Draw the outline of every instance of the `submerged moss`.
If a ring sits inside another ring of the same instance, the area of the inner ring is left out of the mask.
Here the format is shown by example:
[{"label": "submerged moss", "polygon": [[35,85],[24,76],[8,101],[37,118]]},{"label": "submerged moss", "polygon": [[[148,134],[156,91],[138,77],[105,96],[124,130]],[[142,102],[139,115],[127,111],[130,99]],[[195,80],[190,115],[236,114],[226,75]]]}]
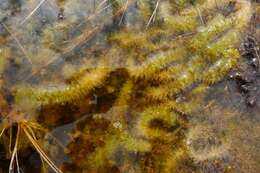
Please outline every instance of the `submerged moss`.
[{"label": "submerged moss", "polygon": [[[10,86],[13,99],[10,103],[10,110],[3,118],[1,135],[12,137],[11,128],[17,127],[16,142],[11,144],[10,170],[18,167],[14,165],[20,143],[19,138],[25,136],[31,143],[40,156],[41,160],[46,162],[56,172],[164,172],[185,172],[185,164],[194,154],[202,160],[210,158],[212,154],[204,154],[200,157],[194,150],[189,150],[185,141],[186,133],[189,129],[189,117],[198,110],[203,102],[205,94],[212,85],[224,79],[228,72],[236,66],[240,57],[238,46],[251,16],[251,3],[246,0],[236,0],[233,11],[229,15],[224,15],[220,7],[228,6],[231,1],[223,1],[219,5],[212,0],[196,1],[122,1],[100,1],[97,9],[101,7],[109,8],[111,18],[98,23],[98,14],[95,10],[91,16],[84,19],[95,26],[79,22],[83,17],[72,19],[68,22],[58,20],[50,26],[41,28],[38,46],[48,50],[54,51],[58,58],[41,65],[47,71],[32,68],[25,81]],[[70,122],[74,122],[75,127],[70,133],[71,139],[64,148],[72,163],[64,163],[59,167],[47,156],[40,145],[35,131],[47,132],[56,126],[63,125]],[[69,76],[62,76],[59,70],[63,64],[69,64],[80,68]],[[127,15],[133,11],[136,10],[137,20],[128,27]],[[0,75],[5,67],[4,59],[0,59]],[[43,118],[51,115],[55,117],[51,124]],[[40,59],[44,60],[44,51],[39,48],[38,52]],[[197,133],[190,132],[188,138],[195,139]],[[58,1],[66,8],[66,1]],[[11,56],[17,56],[17,52],[13,51]],[[14,43],[6,41],[6,46]],[[50,88],[50,82],[55,84]],[[69,32],[73,33],[67,37]]]}]

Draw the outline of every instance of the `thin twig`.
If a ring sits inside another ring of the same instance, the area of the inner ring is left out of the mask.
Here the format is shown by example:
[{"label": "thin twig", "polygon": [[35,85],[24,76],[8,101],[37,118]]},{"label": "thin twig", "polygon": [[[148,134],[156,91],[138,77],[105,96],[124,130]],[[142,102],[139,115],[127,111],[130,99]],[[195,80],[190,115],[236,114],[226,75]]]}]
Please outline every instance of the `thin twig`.
[{"label": "thin twig", "polygon": [[9,153],[12,153],[12,129],[13,127],[11,125],[10,129],[9,142]]},{"label": "thin twig", "polygon": [[[29,127],[29,125],[27,126],[29,129],[30,126],[38,130],[46,131],[44,130],[46,129],[41,128],[38,124],[34,123],[31,122]],[[46,171],[45,163],[42,157],[40,156],[41,161],[42,165],[43,172],[45,173]],[[36,139],[37,141],[37,138],[35,134],[31,128],[30,129],[30,130],[35,141]]]}]

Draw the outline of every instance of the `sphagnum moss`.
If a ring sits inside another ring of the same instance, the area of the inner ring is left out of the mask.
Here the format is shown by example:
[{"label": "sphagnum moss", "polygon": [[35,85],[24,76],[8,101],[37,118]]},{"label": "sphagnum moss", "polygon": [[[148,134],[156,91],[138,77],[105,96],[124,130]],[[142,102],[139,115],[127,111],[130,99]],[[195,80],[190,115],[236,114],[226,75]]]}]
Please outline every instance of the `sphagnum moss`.
[{"label": "sphagnum moss", "polygon": [[[129,167],[136,172],[157,172],[158,166],[165,172],[177,171],[178,164],[189,155],[183,142],[187,122],[186,115],[194,112],[203,99],[203,95],[211,85],[221,81],[230,70],[235,67],[240,57],[237,47],[245,28],[251,17],[251,5],[249,1],[243,0],[235,0],[235,5],[229,14],[224,14],[219,5],[223,7],[228,5],[230,1],[222,1],[217,4],[214,0],[206,0],[198,2],[192,1],[173,1],[157,3],[152,3],[148,1],[138,1],[136,9],[140,11],[139,17],[133,28],[129,29],[123,25],[116,31],[109,34],[108,38],[110,45],[95,58],[100,61],[95,68],[89,69],[87,68],[71,77],[71,81],[53,89],[42,86],[25,86],[21,85],[15,86],[13,94],[15,102],[11,109],[17,108],[18,112],[10,111],[4,118],[9,121],[2,121],[2,135],[15,124],[18,124],[16,139],[12,152],[9,172],[13,170],[15,159],[18,165],[18,156],[19,140],[21,133],[29,139],[42,158],[47,162],[55,172],[62,172],[49,158],[40,147],[33,131],[40,128],[36,115],[25,115],[27,110],[23,106],[25,101],[31,109],[61,106],[78,106],[97,91],[101,91],[100,97],[111,96],[103,104],[111,104],[110,113],[106,109],[107,115],[99,117],[99,111],[95,110],[95,106],[83,114],[91,113],[90,117],[91,122],[86,122],[85,127],[96,121],[108,122],[106,129],[100,132],[99,128],[103,128],[101,123],[94,128],[82,130],[82,134],[74,138],[77,139],[99,141],[99,145],[94,143],[93,150],[86,150],[85,160],[74,164],[81,170],[89,170],[97,173],[99,169],[103,170],[109,165],[116,165],[123,170]],[[142,155],[140,159],[151,163],[155,167],[145,168],[141,163],[137,169],[131,159],[126,159],[126,165],[118,164],[113,156],[123,148],[126,158],[132,153]],[[113,1],[107,2],[112,4],[112,10],[115,16],[126,15],[127,9],[134,1]],[[47,28],[43,34],[46,38],[43,42],[47,48],[53,49],[56,40],[50,32],[56,32]],[[79,46],[87,40],[87,33],[76,37],[76,45]],[[122,88],[118,91],[108,93],[103,89],[107,84],[111,87]],[[157,13],[157,20],[147,25],[148,21],[154,12]],[[116,60],[126,66],[114,68],[113,64]],[[124,69],[126,75],[118,76],[117,69]],[[0,67],[4,67],[4,56],[1,56]],[[93,29],[92,33],[101,32],[101,29]],[[73,158],[77,158],[72,151],[68,153]],[[82,146],[81,154],[85,154]],[[49,36],[53,39],[50,44]],[[169,7],[166,11],[166,2]],[[73,141],[69,146],[73,147]],[[160,162],[155,161],[160,158]]]}]

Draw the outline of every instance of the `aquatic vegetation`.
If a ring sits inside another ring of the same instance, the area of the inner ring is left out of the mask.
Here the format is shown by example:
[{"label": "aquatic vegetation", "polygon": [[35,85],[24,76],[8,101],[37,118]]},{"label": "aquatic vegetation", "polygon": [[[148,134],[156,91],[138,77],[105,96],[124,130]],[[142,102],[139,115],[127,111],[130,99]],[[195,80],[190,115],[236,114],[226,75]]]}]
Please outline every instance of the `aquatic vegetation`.
[{"label": "aquatic vegetation", "polygon": [[230,143],[229,141],[225,141],[225,137],[221,132],[217,132],[217,130],[212,128],[213,127],[208,127],[205,125],[198,126],[200,125],[191,129],[187,136],[187,143],[190,147],[190,152],[193,158],[197,161],[202,161],[214,159],[224,157],[228,151]]},{"label": "aquatic vegetation", "polygon": [[[24,47],[32,48],[31,42],[24,41],[22,47],[18,38],[20,30],[15,35],[9,28],[10,22],[1,22],[7,33],[0,41],[7,45],[17,44],[22,50],[24,60],[12,60],[8,57],[17,57],[21,52],[4,48],[0,53],[0,73],[6,83],[0,83],[2,92],[7,89],[12,97],[10,102],[2,93],[0,108],[5,108],[1,115],[3,119],[1,123],[2,128],[1,135],[13,137],[11,129],[16,128],[15,143],[10,142],[11,153],[9,173],[15,169],[19,172],[19,165],[18,152],[21,139],[26,137],[44,161],[56,172],[117,172],[129,170],[132,172],[172,172],[181,169],[182,162],[192,157],[202,161],[220,154],[227,145],[214,148],[210,152],[198,150],[189,150],[184,139],[187,129],[191,129],[188,138],[194,140],[206,130],[202,128],[194,129],[189,127],[188,117],[200,107],[207,91],[211,86],[224,79],[232,68],[236,67],[240,57],[238,46],[243,37],[243,33],[249,23],[252,11],[250,2],[246,0],[222,0],[217,3],[213,0],[190,1],[186,0],[178,1],[153,1],[115,0],[94,2],[94,10],[87,18],[84,13],[77,15],[83,7],[78,7],[80,1],[65,1],[60,4],[64,9],[64,20],[60,18],[56,21],[50,17],[51,25],[42,24],[42,28],[35,28],[32,12],[21,23],[27,23],[23,28],[35,30],[40,33],[36,42],[37,48],[28,54]],[[36,130],[46,134],[54,127],[59,125],[61,119],[69,119],[65,122],[75,122],[75,129],[70,132],[72,140],[68,145],[67,155],[72,159],[73,163],[65,163],[59,168],[43,150],[37,139]],[[8,79],[8,68],[22,66],[27,63],[31,66],[25,65],[28,72],[24,72],[20,81],[16,83]],[[52,123],[44,122],[49,116],[55,116]],[[66,19],[66,13],[71,13],[73,17]],[[77,10],[73,11],[73,5],[77,6]],[[117,154],[121,158],[118,162]],[[21,38],[29,38],[28,35]]]}]

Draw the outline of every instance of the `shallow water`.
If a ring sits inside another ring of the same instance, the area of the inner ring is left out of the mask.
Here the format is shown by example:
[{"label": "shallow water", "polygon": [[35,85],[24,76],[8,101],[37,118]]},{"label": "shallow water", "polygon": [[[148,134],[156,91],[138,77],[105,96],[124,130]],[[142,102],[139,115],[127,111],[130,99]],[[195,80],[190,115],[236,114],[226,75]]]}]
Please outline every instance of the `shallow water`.
[{"label": "shallow water", "polygon": [[169,1],[101,0],[42,0],[28,1],[24,0],[12,1],[0,0],[0,109],[1,113],[0,136],[0,172],[22,172],[107,173],[111,172],[130,173],[227,173],[260,173],[260,107],[259,22],[259,2],[243,0],[213,2],[213,0],[188,1],[184,0]]}]

